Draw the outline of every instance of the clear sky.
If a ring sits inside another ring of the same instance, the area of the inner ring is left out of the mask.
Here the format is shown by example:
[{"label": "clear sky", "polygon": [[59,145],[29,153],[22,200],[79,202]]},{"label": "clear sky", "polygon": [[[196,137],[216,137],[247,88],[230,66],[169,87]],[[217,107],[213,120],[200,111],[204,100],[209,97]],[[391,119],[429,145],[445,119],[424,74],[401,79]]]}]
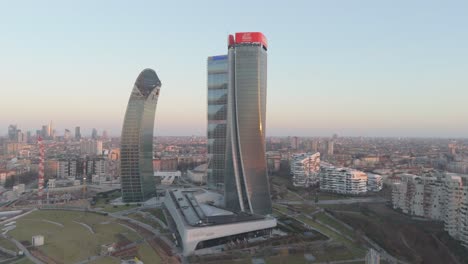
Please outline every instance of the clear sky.
[{"label": "clear sky", "polygon": [[345,136],[421,136],[468,137],[468,1],[393,0],[389,1],[250,1],[239,0],[229,1],[131,1],[101,0],[14,1],[0,0],[0,134],[5,134],[9,123],[17,124],[24,130],[35,130],[52,119],[60,135],[66,127],[73,131],[78,124],[86,135],[93,128],[106,129],[113,135],[119,135],[126,106],[134,81],[141,70],[148,67],[156,70],[163,83],[156,113],[155,135],[206,135],[206,56],[227,53],[227,34],[246,31],[262,31],[269,40],[267,124],[267,135],[321,136],[336,133]]}]

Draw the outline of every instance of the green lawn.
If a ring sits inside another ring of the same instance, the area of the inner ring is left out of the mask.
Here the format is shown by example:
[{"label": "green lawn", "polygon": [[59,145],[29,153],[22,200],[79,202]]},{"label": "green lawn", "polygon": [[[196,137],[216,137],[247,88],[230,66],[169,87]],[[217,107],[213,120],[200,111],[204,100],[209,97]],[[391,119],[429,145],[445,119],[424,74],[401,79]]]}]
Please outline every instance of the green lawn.
[{"label": "green lawn", "polygon": [[289,208],[288,210],[287,206],[285,206],[277,204],[273,204],[273,209],[275,209],[281,212],[281,213],[288,214],[289,214]]},{"label": "green lawn", "polygon": [[110,213],[112,213],[127,210],[134,208],[139,207],[138,205],[118,205],[105,204],[101,205],[97,205],[93,208],[102,208],[102,211]]},{"label": "green lawn", "polygon": [[138,247],[138,254],[140,258],[140,260],[144,263],[158,264],[162,262],[160,256],[145,242],[146,243],[139,244]]},{"label": "green lawn", "polygon": [[12,264],[14,263],[15,264],[34,264],[34,262],[33,262],[26,257],[22,257],[21,259],[15,262],[13,260]]},{"label": "green lawn", "polygon": [[341,254],[334,253],[333,256],[337,258],[331,259],[334,260],[351,259],[364,257],[366,253],[366,249],[351,241],[347,239],[341,235],[326,227],[304,216],[300,216],[296,218],[306,223],[312,227],[320,231],[320,232],[336,241],[341,243],[346,246],[347,249],[346,252],[340,252]]},{"label": "green lawn", "polygon": [[120,264],[121,262],[118,258],[110,257],[111,256],[107,256],[98,259],[88,263],[93,264]]},{"label": "green lawn", "polygon": [[148,209],[142,210],[151,214],[163,222],[167,225],[166,219],[162,210],[162,209],[155,208],[153,209]]},{"label": "green lawn", "polygon": [[111,204],[110,205],[110,201],[122,196],[120,191],[115,191],[105,195],[107,196],[105,197],[104,198],[102,194],[98,194],[96,200],[96,204],[92,207],[95,208],[101,208],[104,210],[103,211],[111,213],[126,210],[133,208],[138,207],[138,205],[123,205],[115,206]]},{"label": "green lawn", "polygon": [[[41,234],[45,236],[45,244],[39,247],[45,254],[59,261],[66,263],[72,263],[83,260],[90,256],[98,255],[100,250],[100,245],[118,241],[117,240],[116,234],[121,234],[133,242],[141,237],[138,234],[123,226],[113,222],[112,218],[93,213],[65,211],[45,210],[36,211],[17,220],[17,228],[8,233],[19,241],[30,241],[32,236]],[[93,229],[96,234],[92,234],[88,229],[74,221],[85,223]],[[47,220],[59,223],[65,225],[62,227],[42,220]]]},{"label": "green lawn", "polygon": [[331,193],[319,192],[318,194],[317,192],[318,199],[319,201],[326,200],[335,200],[346,199],[350,198],[349,196],[337,194]]},{"label": "green lawn", "polygon": [[141,214],[135,213],[133,213],[126,216],[128,217],[138,221],[149,225],[153,227],[154,228],[158,229],[163,230],[162,226],[157,222],[150,219],[147,219],[140,215]]},{"label": "green lawn", "polygon": [[349,236],[352,237],[354,237],[354,232],[351,230],[347,228],[340,223],[334,219],[328,216],[324,213],[318,213],[313,216],[315,216],[317,220],[319,220],[323,223],[328,225]]},{"label": "green lawn", "polygon": [[18,251],[18,250],[15,244],[7,239],[3,237],[0,236],[0,246],[9,250],[16,251],[14,252]]}]

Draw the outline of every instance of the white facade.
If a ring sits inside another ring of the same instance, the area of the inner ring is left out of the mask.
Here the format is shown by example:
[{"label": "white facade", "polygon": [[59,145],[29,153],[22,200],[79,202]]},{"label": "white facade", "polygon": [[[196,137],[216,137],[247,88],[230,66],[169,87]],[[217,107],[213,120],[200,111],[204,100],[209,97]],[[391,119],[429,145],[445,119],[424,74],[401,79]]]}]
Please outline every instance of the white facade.
[{"label": "white facade", "polygon": [[77,161],[75,160],[60,160],[58,161],[57,174],[57,178],[61,179],[65,179],[71,177],[76,177],[77,165]]},{"label": "white facade", "polygon": [[187,176],[189,179],[191,181],[195,183],[205,183],[207,180],[207,172],[208,164],[201,164],[194,169],[187,172]]},{"label": "white facade", "polygon": [[199,204],[197,200],[192,195],[185,195],[186,191],[178,190],[167,191],[165,198],[164,204],[168,211],[177,228],[178,234],[182,243],[183,255],[186,256],[193,254],[199,244],[209,240],[226,237],[239,234],[274,228],[277,224],[276,219],[272,217],[252,217],[252,220],[232,221],[225,221],[225,223],[213,224],[209,220],[206,224],[204,220],[212,217],[233,216],[234,213],[204,204]]},{"label": "white facade", "polygon": [[19,184],[14,186],[13,187],[13,191],[18,195],[19,195],[25,192],[25,184]]},{"label": "white facade", "polygon": [[367,192],[367,174],[361,171],[356,170],[348,168],[337,168],[333,166],[327,164],[322,166],[319,174],[320,178],[320,191],[332,192],[342,194],[350,194],[354,195],[363,194]]},{"label": "white facade", "polygon": [[181,171],[154,171],[154,176],[160,178],[160,180],[161,184],[166,185],[172,185],[175,180],[180,178],[181,176]]},{"label": "white facade", "polygon": [[298,154],[294,154],[291,158],[290,166],[291,168],[291,172],[293,179],[293,185],[297,187],[307,187],[319,183],[319,179],[318,175],[320,170],[320,153],[316,152],[318,153],[313,154],[307,153]]},{"label": "white facade", "polygon": [[47,185],[48,183],[48,187],[49,189],[54,188],[56,187],[56,183],[54,182],[57,180],[53,179],[49,179]]},{"label": "white facade", "polygon": [[32,245],[35,246],[39,246],[44,245],[44,236],[40,235],[36,235],[32,237]]},{"label": "white facade", "polygon": [[102,141],[98,140],[84,140],[80,142],[80,148],[81,154],[86,155],[92,155],[90,156],[98,155],[102,155]]},{"label": "white facade", "polygon": [[368,191],[375,192],[381,191],[383,187],[383,182],[382,177],[381,175],[368,173],[367,175],[368,177],[367,183],[367,187]]},{"label": "white facade", "polygon": [[106,160],[104,159],[91,159],[86,162],[86,166],[87,166],[86,170],[87,174],[103,176],[108,175],[108,164]]},{"label": "white facade", "polygon": [[444,228],[450,235],[456,239],[461,240],[464,245],[468,247],[468,187],[464,187],[467,177],[450,173],[420,176],[409,174],[404,174],[400,175],[401,181],[393,184],[392,197],[393,208],[402,210],[403,213],[444,222]]}]

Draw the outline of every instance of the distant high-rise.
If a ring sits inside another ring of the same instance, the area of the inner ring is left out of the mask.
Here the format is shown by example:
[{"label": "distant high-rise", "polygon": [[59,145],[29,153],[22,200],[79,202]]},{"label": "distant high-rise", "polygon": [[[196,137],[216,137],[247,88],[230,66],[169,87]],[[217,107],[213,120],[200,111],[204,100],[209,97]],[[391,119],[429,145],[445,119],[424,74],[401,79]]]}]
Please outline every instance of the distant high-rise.
[{"label": "distant high-rise", "polygon": [[102,134],[102,138],[103,140],[107,140],[108,138],[108,134],[107,130],[103,130]]},{"label": "distant high-rise", "polygon": [[81,139],[81,135],[80,128],[78,125],[76,128],[75,126],[75,140],[79,140]]},{"label": "distant high-rise", "polygon": [[222,55],[220,56],[216,56],[208,57],[207,65],[208,75],[208,127],[207,131],[208,145],[208,156],[209,160],[207,172],[207,184],[209,188],[220,189],[224,187],[224,176],[226,144],[226,122],[227,116],[228,68],[228,55]]},{"label": "distant high-rise", "polygon": [[8,130],[8,137],[10,141],[12,141],[16,142],[17,140],[17,136],[18,132],[17,125],[9,125]]},{"label": "distant high-rise", "polygon": [[334,141],[333,139],[328,141],[327,142],[327,155],[331,156],[334,155]]},{"label": "distant high-rise", "polygon": [[54,137],[54,133],[53,124],[51,120],[47,128],[47,138],[52,138]]},{"label": "distant high-rise", "polygon": [[248,32],[246,33],[236,33],[235,37],[230,35],[228,41],[228,90],[227,131],[225,189],[225,202],[228,209],[236,211],[243,211],[258,214],[271,214],[272,210],[265,152],[265,126],[267,79],[267,42],[265,36],[259,32]]},{"label": "distant high-rise", "polygon": [[43,125],[42,128],[41,132],[42,136],[44,139],[49,137],[48,132],[48,127],[47,125]]},{"label": "distant high-rise", "polygon": [[102,141],[98,140],[82,140],[80,143],[80,151],[82,155],[102,155]]},{"label": "distant high-rise", "polygon": [[64,134],[64,138],[65,140],[69,140],[71,136],[71,133],[69,129],[65,129]]},{"label": "distant high-rise", "polygon": [[156,188],[154,180],[152,161],[153,157],[153,134],[155,114],[161,83],[155,71],[151,69],[146,69],[141,72],[136,81],[129,100],[122,129],[120,158],[121,162],[121,174],[122,196],[124,202],[140,202],[151,197],[156,194]]},{"label": "distant high-rise", "polygon": [[26,135],[26,139],[27,143],[32,143],[32,135],[31,131],[27,131]]},{"label": "distant high-rise", "polygon": [[93,127],[92,132],[91,138],[96,140],[97,138],[98,140],[98,133],[96,128],[94,128]]}]

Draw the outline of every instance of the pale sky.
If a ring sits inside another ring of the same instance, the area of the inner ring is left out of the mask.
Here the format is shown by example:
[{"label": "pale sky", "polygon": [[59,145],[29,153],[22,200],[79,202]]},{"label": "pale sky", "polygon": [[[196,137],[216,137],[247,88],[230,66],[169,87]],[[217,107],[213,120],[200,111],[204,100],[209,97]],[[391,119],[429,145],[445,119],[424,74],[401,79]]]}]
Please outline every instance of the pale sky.
[{"label": "pale sky", "polygon": [[101,132],[105,128],[112,135],[119,135],[126,106],[135,79],[143,68],[154,68],[162,81],[161,94],[157,105],[155,135],[206,135],[206,57],[227,53],[227,34],[246,31],[262,31],[269,40],[268,62],[267,136],[326,136],[335,133],[345,136],[415,136],[468,137],[468,1],[462,1],[243,1],[122,1],[108,0],[0,1],[0,134],[5,135],[9,124],[17,124],[23,130],[35,130],[52,120],[60,136],[66,127],[73,132],[78,124],[86,136],[94,126]]}]

